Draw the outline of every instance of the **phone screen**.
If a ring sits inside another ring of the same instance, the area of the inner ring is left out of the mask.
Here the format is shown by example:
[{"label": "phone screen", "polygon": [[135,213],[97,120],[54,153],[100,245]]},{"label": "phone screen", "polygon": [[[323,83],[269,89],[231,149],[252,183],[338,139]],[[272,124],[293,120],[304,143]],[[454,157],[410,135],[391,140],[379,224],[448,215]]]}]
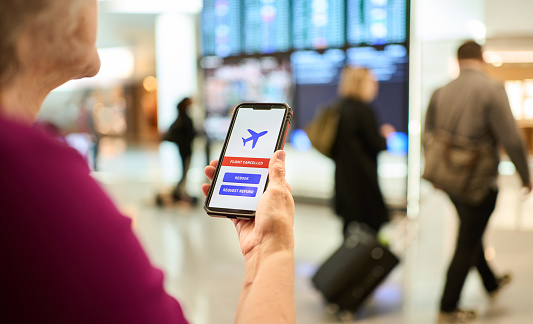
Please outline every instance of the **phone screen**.
[{"label": "phone screen", "polygon": [[236,109],[234,119],[227,142],[218,173],[212,184],[213,188],[212,195],[208,203],[208,208],[216,208],[255,211],[260,197],[263,193],[267,182],[269,161],[276,148],[287,109],[256,109],[241,106]]}]

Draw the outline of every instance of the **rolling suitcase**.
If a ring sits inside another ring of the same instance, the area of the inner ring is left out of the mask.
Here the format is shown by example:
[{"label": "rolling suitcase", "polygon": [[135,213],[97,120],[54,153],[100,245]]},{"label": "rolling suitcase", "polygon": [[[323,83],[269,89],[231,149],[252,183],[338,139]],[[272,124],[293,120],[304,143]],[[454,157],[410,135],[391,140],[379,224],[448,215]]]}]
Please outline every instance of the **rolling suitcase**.
[{"label": "rolling suitcase", "polygon": [[399,262],[398,258],[385,247],[378,242],[373,233],[368,230],[361,224],[350,228],[349,234],[344,243],[336,252],[319,267],[312,279],[314,285],[329,303],[335,305],[337,312],[355,312],[365,300]]}]

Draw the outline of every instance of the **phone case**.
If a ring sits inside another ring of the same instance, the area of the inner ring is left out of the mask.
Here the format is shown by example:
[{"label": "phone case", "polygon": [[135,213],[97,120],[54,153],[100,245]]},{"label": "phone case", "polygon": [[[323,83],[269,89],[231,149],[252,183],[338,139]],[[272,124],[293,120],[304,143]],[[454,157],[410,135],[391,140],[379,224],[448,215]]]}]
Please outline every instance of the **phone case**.
[{"label": "phone case", "polygon": [[[210,208],[208,205],[213,194],[215,181],[218,180],[219,173],[222,165],[223,158],[224,158],[236,118],[236,114],[234,112],[224,143],[212,183],[204,204],[204,209],[209,216],[216,217],[240,219],[253,219],[255,216],[255,211],[224,208]],[[292,120],[293,112],[291,108],[285,103],[242,103],[236,106],[235,111],[240,107],[244,107],[248,108],[252,105],[254,109],[272,109],[272,106],[283,106],[286,110],[286,112],[278,138],[275,149],[272,153],[280,149],[283,149],[288,132],[289,127]],[[267,177],[265,188],[266,191],[268,184],[268,179]]]}]

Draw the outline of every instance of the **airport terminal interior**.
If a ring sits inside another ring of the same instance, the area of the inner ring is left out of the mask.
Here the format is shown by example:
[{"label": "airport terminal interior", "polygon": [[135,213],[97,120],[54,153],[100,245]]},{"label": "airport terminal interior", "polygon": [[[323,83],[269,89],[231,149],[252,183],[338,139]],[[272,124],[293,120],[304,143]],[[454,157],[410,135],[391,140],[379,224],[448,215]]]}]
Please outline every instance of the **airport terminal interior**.
[{"label": "airport terminal interior", "polygon": [[[297,324],[333,323],[420,324],[436,323],[447,268],[454,250],[458,221],[456,212],[448,196],[420,177],[424,166],[420,140],[427,104],[433,91],[458,76],[459,70],[455,59],[456,47],[469,38],[484,44],[488,75],[504,83],[514,115],[529,153],[529,167],[533,172],[533,27],[529,15],[533,10],[532,0],[448,0],[284,0],[230,1],[226,0],[150,1],[99,0],[98,46],[103,65],[97,78],[72,81],[52,92],[45,102],[38,121],[59,127],[68,142],[86,158],[93,174],[124,214],[132,219],[134,230],[154,264],[164,271],[167,291],[179,300],[189,321],[196,324],[233,323],[244,273],[244,262],[231,220],[209,217],[203,209],[202,183],[207,183],[203,168],[220,154],[233,106],[241,102],[286,102],[295,110],[285,147],[287,176],[295,201],[295,292]],[[303,130],[319,108],[335,99],[340,72],[344,65],[366,66],[375,73],[381,88],[374,104],[377,121],[393,125],[397,133],[378,157],[379,184],[392,216],[379,235],[401,261],[355,313],[335,313],[310,281],[320,265],[343,244],[342,222],[332,208],[335,163],[312,147]],[[484,239],[485,255],[498,274],[511,273],[514,281],[494,300],[487,296],[478,273],[471,271],[462,292],[461,307],[478,310],[479,318],[473,323],[513,324],[533,322],[530,293],[533,289],[533,255],[533,194],[526,195],[512,163],[502,149],[498,180],[499,196]],[[176,144],[160,139],[177,116],[176,104],[185,97],[193,98],[190,114],[197,131],[186,186],[188,194],[198,198],[198,202],[172,201],[171,191],[182,176],[182,164]],[[164,197],[158,205],[156,195]]]},{"label": "airport terminal interior", "polygon": [[[182,304],[191,323],[233,323],[244,272],[244,263],[237,240],[235,228],[229,220],[208,217],[201,205],[192,206],[187,203],[170,204],[162,208],[155,206],[154,197],[157,192],[168,192],[180,170],[178,153],[171,143],[148,146],[127,146],[121,141],[111,140],[102,144],[101,171],[93,172],[125,214],[133,218],[135,231],[155,264],[165,271],[167,288]],[[393,220],[385,229],[392,243],[391,249],[402,260],[353,318],[344,319],[347,323],[406,324],[437,323],[438,305],[448,264],[454,249],[457,220],[454,208],[447,196],[427,183],[423,184],[420,213],[416,219],[408,220],[400,207],[398,193],[406,179],[400,173],[402,160],[385,155],[380,157],[382,191],[394,207]],[[505,173],[500,176],[500,195],[485,238],[487,256],[498,273],[512,272],[514,278],[512,283],[495,301],[491,301],[483,288],[479,275],[473,271],[468,277],[462,296],[462,306],[479,311],[479,318],[475,323],[498,324],[516,324],[529,323],[533,317],[529,296],[533,286],[531,278],[531,246],[533,242],[533,195],[525,196],[520,193],[520,182],[511,165],[504,163],[501,167]],[[296,272],[295,289],[297,324],[339,323],[339,317],[328,312],[328,306],[310,281],[317,268],[342,244],[342,226],[340,220],[323,200],[313,201],[297,195],[304,190],[310,173],[316,172],[316,165],[301,171],[307,160],[323,158],[316,152],[301,153],[287,147],[287,177],[295,193],[295,242]],[[205,157],[200,146],[194,155],[188,191],[199,198]],[[316,180],[315,186],[330,187],[333,175],[332,166],[319,171],[331,177]],[[533,169],[533,159],[529,167]]]}]

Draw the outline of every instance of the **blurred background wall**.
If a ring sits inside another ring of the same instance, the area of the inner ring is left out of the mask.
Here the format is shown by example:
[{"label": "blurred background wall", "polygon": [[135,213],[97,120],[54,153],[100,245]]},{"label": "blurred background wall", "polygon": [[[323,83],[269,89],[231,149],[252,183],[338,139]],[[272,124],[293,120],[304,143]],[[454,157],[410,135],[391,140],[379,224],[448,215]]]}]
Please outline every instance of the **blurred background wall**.
[{"label": "blurred background wall", "polygon": [[[513,111],[533,152],[533,28],[529,15],[533,10],[533,2],[528,0],[448,0],[362,0],[358,1],[310,0],[258,0],[254,1],[202,0],[175,1],[108,0],[99,2],[98,46],[102,57],[102,67],[98,76],[92,79],[73,81],[55,90],[45,101],[40,119],[55,124],[66,133],[83,133],[124,139],[128,144],[157,143],[160,135],[176,117],[176,103],[185,96],[194,96],[195,106],[192,113],[195,123],[214,146],[224,136],[231,107],[241,101],[288,101],[295,110],[295,121],[291,129],[291,145],[295,150],[305,151],[310,149],[300,131],[312,117],[316,109],[334,98],[340,69],[345,64],[365,65],[373,68],[381,82],[380,96],[375,103],[380,121],[394,124],[399,131],[409,135],[409,155],[399,152],[409,169],[409,178],[406,201],[416,207],[419,195],[420,155],[419,138],[425,111],[431,93],[438,87],[456,76],[459,71],[454,57],[457,46],[465,39],[474,39],[486,45],[489,74],[506,82]],[[317,169],[331,172],[332,166],[329,160],[313,155]]]}]

